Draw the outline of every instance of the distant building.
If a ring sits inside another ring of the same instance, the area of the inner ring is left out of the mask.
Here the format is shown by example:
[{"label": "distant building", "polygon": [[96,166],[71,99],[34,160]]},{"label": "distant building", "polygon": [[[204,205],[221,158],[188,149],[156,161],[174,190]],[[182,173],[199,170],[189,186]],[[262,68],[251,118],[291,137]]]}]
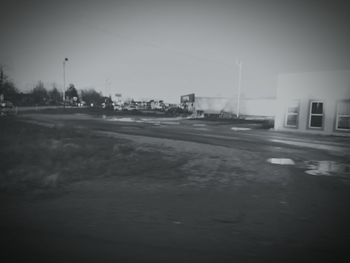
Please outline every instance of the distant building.
[{"label": "distant building", "polygon": [[298,131],[312,133],[316,133],[340,135],[350,135],[350,71],[336,71],[334,72],[315,72],[309,73],[287,74],[280,75],[278,79],[277,90],[277,110],[275,120],[275,130]]},{"label": "distant building", "polygon": [[165,107],[163,100],[150,100],[148,103],[148,108],[152,110],[160,110],[164,109],[164,105]]},{"label": "distant building", "polygon": [[112,99],[115,105],[121,105],[125,102],[123,102],[122,94],[119,93],[115,93],[117,94],[114,94],[114,98]]}]

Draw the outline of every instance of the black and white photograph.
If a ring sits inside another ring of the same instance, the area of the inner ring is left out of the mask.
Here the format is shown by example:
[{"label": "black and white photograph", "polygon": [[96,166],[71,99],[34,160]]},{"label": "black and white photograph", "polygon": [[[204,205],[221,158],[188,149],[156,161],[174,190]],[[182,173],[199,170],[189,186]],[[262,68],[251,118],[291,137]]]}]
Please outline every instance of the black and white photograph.
[{"label": "black and white photograph", "polygon": [[342,0],[26,0],[0,0],[0,241],[2,262],[98,262],[173,263],[328,262],[350,263],[350,2]]}]

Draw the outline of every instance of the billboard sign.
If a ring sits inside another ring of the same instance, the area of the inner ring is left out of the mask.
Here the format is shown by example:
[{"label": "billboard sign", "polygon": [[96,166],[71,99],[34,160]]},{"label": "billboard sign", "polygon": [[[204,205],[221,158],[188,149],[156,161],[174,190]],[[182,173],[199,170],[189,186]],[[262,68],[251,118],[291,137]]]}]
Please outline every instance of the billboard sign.
[{"label": "billboard sign", "polygon": [[193,93],[191,94],[181,96],[181,103],[192,102],[194,102],[195,98],[195,94]]}]

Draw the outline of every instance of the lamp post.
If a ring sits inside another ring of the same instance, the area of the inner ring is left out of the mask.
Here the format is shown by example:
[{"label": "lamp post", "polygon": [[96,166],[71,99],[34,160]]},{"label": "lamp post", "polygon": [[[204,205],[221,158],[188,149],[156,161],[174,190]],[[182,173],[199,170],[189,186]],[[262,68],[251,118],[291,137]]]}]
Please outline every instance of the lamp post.
[{"label": "lamp post", "polygon": [[66,82],[66,78],[65,67],[66,63],[68,60],[68,58],[65,58],[63,62],[63,102],[65,106],[65,96]]},{"label": "lamp post", "polygon": [[242,63],[239,59],[238,61],[237,59],[236,64],[237,65],[239,69],[238,82],[238,88],[237,105],[237,114],[236,112],[237,119],[239,118],[240,104],[241,87],[242,77]]}]

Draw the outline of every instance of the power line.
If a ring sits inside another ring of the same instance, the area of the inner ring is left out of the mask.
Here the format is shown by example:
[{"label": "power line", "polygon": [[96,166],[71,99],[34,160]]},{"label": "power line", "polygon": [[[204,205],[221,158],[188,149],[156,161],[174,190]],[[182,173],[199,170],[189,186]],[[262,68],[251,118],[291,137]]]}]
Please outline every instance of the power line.
[{"label": "power line", "polygon": [[135,43],[141,45],[157,49],[167,53],[173,54],[184,57],[190,58],[194,60],[200,61],[204,61],[212,63],[226,67],[229,71],[237,66],[233,63],[232,64],[223,62],[218,60],[200,56],[179,50],[171,48],[165,47],[159,44],[154,42],[141,40],[134,37],[126,36],[119,33],[110,31],[105,28],[98,26],[94,25],[89,21],[81,24],[91,30],[93,30],[99,32],[114,38],[121,39]]}]

